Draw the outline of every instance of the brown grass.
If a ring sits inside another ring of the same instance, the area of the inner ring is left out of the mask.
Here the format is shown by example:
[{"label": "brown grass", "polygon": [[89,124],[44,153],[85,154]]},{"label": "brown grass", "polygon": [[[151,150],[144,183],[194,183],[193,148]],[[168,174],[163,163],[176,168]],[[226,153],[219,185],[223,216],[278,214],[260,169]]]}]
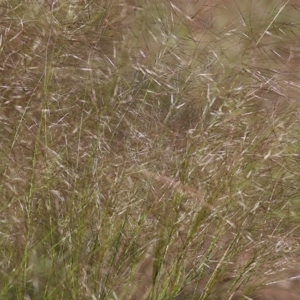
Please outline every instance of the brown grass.
[{"label": "brown grass", "polygon": [[299,5],[297,1],[180,1],[136,1],[132,0],[96,1],[4,1],[0,5],[0,135],[1,254],[0,275],[0,299],[206,299],[299,299],[299,290],[299,135]]}]

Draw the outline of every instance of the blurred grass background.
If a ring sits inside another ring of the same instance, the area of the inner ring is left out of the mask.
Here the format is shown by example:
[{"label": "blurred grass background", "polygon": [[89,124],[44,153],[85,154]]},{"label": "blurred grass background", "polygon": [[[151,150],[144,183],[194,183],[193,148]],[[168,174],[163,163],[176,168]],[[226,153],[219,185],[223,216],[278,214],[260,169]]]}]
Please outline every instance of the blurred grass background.
[{"label": "blurred grass background", "polygon": [[228,299],[237,289],[249,294],[264,281],[264,276],[283,268],[299,266],[299,138],[299,5],[297,1],[171,1],[97,0],[65,1],[5,1],[0,4],[0,123],[1,260],[0,299],[176,299]]}]

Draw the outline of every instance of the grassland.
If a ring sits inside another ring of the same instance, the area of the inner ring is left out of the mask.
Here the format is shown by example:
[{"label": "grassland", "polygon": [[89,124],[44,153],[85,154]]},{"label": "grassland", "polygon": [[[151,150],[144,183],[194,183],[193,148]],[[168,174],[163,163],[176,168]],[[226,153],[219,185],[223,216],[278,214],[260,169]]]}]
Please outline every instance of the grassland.
[{"label": "grassland", "polygon": [[[0,7],[0,195],[1,199],[0,214],[0,299],[107,299],[111,300],[174,299],[244,299],[243,295],[255,295],[256,299],[271,299],[258,293],[269,283],[295,275],[300,268],[299,248],[300,202],[300,149],[299,99],[300,31],[299,5],[294,1],[196,1],[72,0],[42,1],[2,0]],[[277,295],[286,291],[277,287]]]}]

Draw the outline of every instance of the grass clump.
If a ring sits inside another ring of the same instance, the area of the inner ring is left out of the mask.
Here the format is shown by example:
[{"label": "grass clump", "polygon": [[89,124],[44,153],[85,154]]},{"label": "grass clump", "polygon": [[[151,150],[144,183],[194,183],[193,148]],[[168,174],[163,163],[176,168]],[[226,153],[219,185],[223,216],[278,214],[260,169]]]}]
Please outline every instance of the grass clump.
[{"label": "grass clump", "polygon": [[1,236],[0,297],[4,299],[228,299],[252,294],[271,280],[275,271],[298,267],[299,183],[299,107],[297,99],[299,82],[297,65],[299,61],[297,7],[291,3],[279,1],[261,1],[256,7],[250,1],[201,1],[187,4],[183,1],[150,1],[140,4],[135,1],[3,1],[0,8],[1,21],[0,44],[1,67],[0,154]]}]

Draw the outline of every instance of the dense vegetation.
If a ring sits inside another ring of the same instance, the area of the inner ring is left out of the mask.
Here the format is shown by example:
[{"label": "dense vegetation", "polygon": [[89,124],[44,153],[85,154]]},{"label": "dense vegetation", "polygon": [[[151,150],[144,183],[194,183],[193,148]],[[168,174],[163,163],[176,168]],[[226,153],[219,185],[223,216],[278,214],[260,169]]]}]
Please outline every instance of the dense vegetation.
[{"label": "dense vegetation", "polygon": [[243,299],[244,294],[259,299],[269,299],[274,291],[284,299],[298,299],[300,267],[299,250],[300,176],[299,71],[300,39],[299,6],[296,1],[267,0],[253,1],[200,0],[196,1],[72,0],[3,0],[0,6],[0,144],[1,246],[0,299],[136,299]]}]

